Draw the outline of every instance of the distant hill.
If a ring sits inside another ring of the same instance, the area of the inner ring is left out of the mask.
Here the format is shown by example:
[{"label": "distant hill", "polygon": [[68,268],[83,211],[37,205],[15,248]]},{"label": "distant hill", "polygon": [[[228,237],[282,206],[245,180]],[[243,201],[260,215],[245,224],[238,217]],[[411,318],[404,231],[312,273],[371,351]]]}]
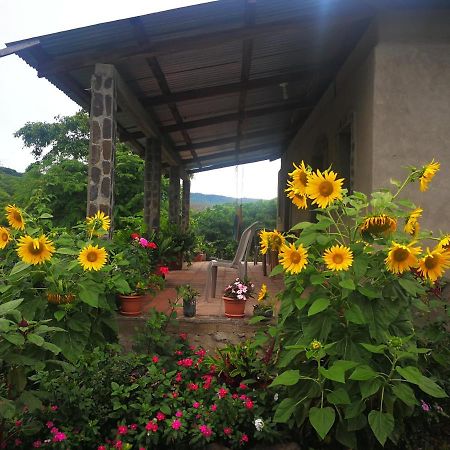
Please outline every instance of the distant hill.
[{"label": "distant hill", "polygon": [[[222,204],[228,204],[236,202],[236,198],[226,196],[210,194],[195,193],[191,193],[190,198],[191,208],[195,210],[202,210],[215,205]],[[256,202],[261,199],[247,198],[238,199],[239,202],[246,203]]]},{"label": "distant hill", "polygon": [[16,171],[16,170],[9,168],[0,166],[0,173],[13,176],[22,176],[23,174]]}]

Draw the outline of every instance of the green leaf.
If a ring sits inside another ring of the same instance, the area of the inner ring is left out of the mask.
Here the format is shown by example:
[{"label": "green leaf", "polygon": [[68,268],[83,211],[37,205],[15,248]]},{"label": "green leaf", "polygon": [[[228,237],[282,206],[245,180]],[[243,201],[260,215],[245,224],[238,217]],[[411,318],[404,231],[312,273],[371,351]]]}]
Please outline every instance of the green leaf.
[{"label": "green leaf", "polygon": [[45,341],[43,337],[39,335],[33,333],[29,333],[28,335],[27,333],[27,340],[31,343],[35,344],[37,346],[41,347],[44,343]]},{"label": "green leaf", "polygon": [[359,292],[366,297],[370,299],[379,298],[382,296],[380,291],[377,291],[366,286],[359,286],[358,289]]},{"label": "green leaf", "polygon": [[404,278],[399,278],[398,281],[401,287],[407,292],[411,295],[415,297],[420,290],[421,290],[418,286],[417,282]]},{"label": "green leaf", "polygon": [[362,365],[358,367],[357,367],[354,372],[353,372],[349,378],[349,379],[359,381],[364,381],[372,379],[376,377],[378,373],[374,371],[370,366],[366,365]]},{"label": "green leaf", "polygon": [[290,230],[294,231],[297,230],[304,229],[308,228],[313,225],[311,222],[300,222],[293,226]]},{"label": "green leaf", "polygon": [[342,288],[354,291],[356,288],[354,283],[352,279],[348,278],[345,279],[340,281],[339,284]]},{"label": "green leaf", "polygon": [[355,303],[353,303],[348,310],[345,311],[344,315],[346,319],[347,320],[352,323],[353,323],[360,325],[368,323],[360,307]]},{"label": "green leaf", "polygon": [[335,420],[335,411],[332,407],[328,407],[322,408],[312,407],[309,412],[309,420],[311,424],[319,435],[321,439],[324,439],[333,425]]},{"label": "green leaf", "polygon": [[326,278],[323,274],[319,274],[315,273],[316,274],[311,275],[310,279],[310,283],[313,285],[320,285],[325,282]]},{"label": "green leaf", "polygon": [[56,355],[60,353],[61,351],[61,349],[59,347],[52,343],[48,342],[44,342],[42,346],[43,349],[51,351],[52,353]]},{"label": "green leaf", "polygon": [[79,297],[83,302],[93,307],[97,308],[98,306],[99,297],[99,293],[96,291],[91,290],[89,287],[85,287],[81,284],[80,286]]},{"label": "green leaf", "polygon": [[265,320],[267,318],[263,316],[253,316],[252,318],[248,320],[248,323],[251,324],[255,324]]},{"label": "green leaf", "polygon": [[52,219],[53,217],[54,216],[48,213],[43,213],[37,218],[40,219]]},{"label": "green leaf", "polygon": [[57,321],[61,321],[66,315],[66,311],[64,310],[59,310],[54,313],[54,317],[55,317]]},{"label": "green leaf", "polygon": [[6,315],[7,314],[13,310],[17,309],[17,308],[23,301],[23,299],[17,299],[19,300],[14,300],[1,304],[0,305],[0,316]]},{"label": "green leaf", "polygon": [[382,384],[381,380],[377,379],[371,379],[373,380],[363,381],[359,382],[360,387],[361,397],[363,399],[365,399],[375,394],[379,390],[382,385]]},{"label": "green leaf", "polygon": [[311,316],[323,311],[328,308],[330,304],[330,300],[327,298],[319,298],[315,300],[311,306],[308,311],[308,316]]},{"label": "green leaf", "polygon": [[355,275],[358,279],[364,276],[367,271],[368,267],[369,259],[367,256],[361,255],[360,256],[354,259],[353,266],[353,270],[355,274]]},{"label": "green leaf", "polygon": [[16,412],[15,403],[12,401],[5,398],[0,398],[0,416],[4,418],[9,419],[13,418]]},{"label": "green leaf", "polygon": [[292,398],[287,398],[282,400],[278,406],[275,412],[274,419],[273,419],[275,423],[286,423],[294,412],[297,405],[297,401]]},{"label": "green leaf", "polygon": [[366,343],[360,343],[360,345],[370,352],[373,353],[379,354],[383,354],[385,349],[387,348],[387,346],[383,344],[378,345],[374,345]]},{"label": "green leaf", "polygon": [[61,247],[62,248],[58,248],[56,251],[57,254],[70,255],[74,256],[79,254],[79,251],[74,249]]},{"label": "green leaf", "polygon": [[383,447],[387,439],[394,429],[394,417],[390,414],[375,410],[372,410],[368,416],[368,421],[371,428],[375,436]]},{"label": "green leaf", "polygon": [[5,339],[9,342],[17,346],[21,346],[24,345],[25,341],[24,337],[20,334],[18,332],[13,334],[11,333],[4,334],[3,337]]},{"label": "green leaf", "polygon": [[283,266],[280,264],[279,264],[273,268],[269,275],[271,277],[281,274],[284,272]]},{"label": "green leaf", "polygon": [[351,419],[360,416],[365,409],[365,402],[364,402],[360,400],[353,402],[349,405],[345,407],[345,418],[347,419]]},{"label": "green leaf", "polygon": [[338,388],[333,391],[332,392],[327,394],[327,398],[328,402],[337,405],[348,404],[352,403],[351,402],[348,392],[343,388]]},{"label": "green leaf", "polygon": [[30,411],[34,411],[38,410],[42,408],[42,403],[40,399],[30,391],[25,391],[20,395],[19,400],[20,402],[27,407]]},{"label": "green leaf", "polygon": [[393,385],[392,390],[393,394],[407,405],[410,406],[414,406],[418,404],[418,402],[415,396],[413,389],[405,383],[399,383],[401,384]]},{"label": "green leaf", "polygon": [[291,386],[296,384],[300,379],[300,375],[298,370],[287,370],[276,377],[270,386],[273,387],[278,385],[282,385]]},{"label": "green leaf", "polygon": [[408,366],[404,368],[400,367],[396,367],[396,371],[405,379],[409,382],[418,386],[421,390],[430,395],[437,398],[443,398],[448,397],[444,390],[428,377],[423,376],[420,372],[417,367],[412,366]]},{"label": "green leaf", "polygon": [[31,265],[21,261],[17,262],[10,272],[10,276],[16,275],[16,274],[21,272],[31,267]]},{"label": "green leaf", "polygon": [[339,360],[335,362],[327,369],[320,367],[320,372],[325,378],[342,383],[345,383],[345,372],[350,369],[358,365],[359,364],[353,361]]},{"label": "green leaf", "polygon": [[161,412],[162,412],[167,415],[170,415],[171,414],[171,410],[169,406],[165,404],[162,404],[160,407]]}]

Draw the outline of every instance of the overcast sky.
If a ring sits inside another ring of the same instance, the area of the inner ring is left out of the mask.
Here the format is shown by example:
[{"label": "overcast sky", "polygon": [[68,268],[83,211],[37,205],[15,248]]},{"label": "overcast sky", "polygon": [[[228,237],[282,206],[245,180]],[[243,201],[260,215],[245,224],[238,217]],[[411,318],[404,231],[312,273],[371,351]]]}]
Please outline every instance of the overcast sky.
[{"label": "overcast sky", "polygon": [[[195,4],[207,2],[200,0],[134,0],[130,1],[116,0],[0,0],[0,49],[5,43],[74,28]],[[22,171],[33,161],[28,151],[22,148],[21,140],[13,137],[13,133],[30,121],[51,121],[56,115],[69,115],[74,113],[80,108],[64,94],[44,79],[37,77],[36,71],[15,55],[0,58],[0,165]],[[273,199],[277,194],[277,174],[280,164],[278,160],[273,162],[267,161],[239,166],[238,171],[233,167],[196,174],[192,183],[192,192],[197,192],[242,197]]]}]

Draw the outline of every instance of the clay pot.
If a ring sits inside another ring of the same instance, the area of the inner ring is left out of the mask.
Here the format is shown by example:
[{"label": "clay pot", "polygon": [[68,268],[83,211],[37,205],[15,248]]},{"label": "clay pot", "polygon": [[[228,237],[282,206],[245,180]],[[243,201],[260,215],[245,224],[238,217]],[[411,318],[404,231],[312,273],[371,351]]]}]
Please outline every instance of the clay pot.
[{"label": "clay pot", "polygon": [[224,296],[223,299],[225,307],[225,316],[231,318],[243,318],[245,314],[245,308],[246,300],[241,300],[230,298]]},{"label": "clay pot", "polygon": [[143,301],[149,297],[146,295],[120,295],[119,293],[118,297],[120,302],[120,307],[119,314],[127,316],[137,316],[141,315],[142,311]]}]

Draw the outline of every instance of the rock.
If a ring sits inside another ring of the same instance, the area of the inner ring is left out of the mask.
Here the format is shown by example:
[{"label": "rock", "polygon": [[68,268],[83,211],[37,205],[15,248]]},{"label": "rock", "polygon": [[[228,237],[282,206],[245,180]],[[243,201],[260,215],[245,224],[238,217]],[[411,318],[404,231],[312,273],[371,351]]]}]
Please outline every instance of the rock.
[{"label": "rock", "polygon": [[227,447],[221,444],[215,443],[210,443],[206,448],[206,450],[230,450],[229,447]]},{"label": "rock", "polygon": [[224,342],[228,341],[228,337],[225,333],[221,332],[216,332],[213,336],[214,340],[218,342]]},{"label": "rock", "polygon": [[259,444],[251,449],[252,450],[301,450],[300,446],[297,443],[291,442],[287,443],[283,443],[266,445],[264,444]]}]

